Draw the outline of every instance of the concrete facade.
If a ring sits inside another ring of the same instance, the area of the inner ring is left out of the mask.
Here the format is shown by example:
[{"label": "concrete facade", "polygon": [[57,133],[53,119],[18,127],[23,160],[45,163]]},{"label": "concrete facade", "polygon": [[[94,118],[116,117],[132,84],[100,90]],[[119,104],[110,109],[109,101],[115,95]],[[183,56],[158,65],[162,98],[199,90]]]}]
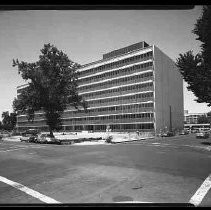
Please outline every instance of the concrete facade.
[{"label": "concrete facade", "polygon": [[[182,129],[184,116],[183,110],[183,84],[182,79],[174,63],[171,59],[155,46],[149,46],[146,42],[142,42],[113,51],[103,55],[103,59],[95,62],[84,65],[78,69],[79,74],[78,85],[78,92],[88,103],[88,112],[74,110],[70,105],[65,111],[62,117],[63,121],[63,129],[71,131],[89,130],[92,131],[104,131],[109,127],[114,131],[127,131],[158,132],[166,127],[176,129]],[[24,129],[28,127],[46,128],[45,121],[42,112],[38,112],[33,123],[28,123],[25,115],[19,115],[18,120],[18,127]],[[170,107],[171,109],[171,121],[170,118]],[[19,87],[18,92],[23,88]]]},{"label": "concrete facade", "polygon": [[174,129],[183,129],[184,110],[183,105],[184,107],[183,94],[183,81],[181,75],[177,69],[174,62],[158,48],[154,45],[154,50],[155,82],[155,109],[156,117],[155,121],[156,127],[157,132],[166,128],[167,130]]},{"label": "concrete facade", "polygon": [[197,124],[198,122],[199,117],[206,116],[207,118],[207,113],[190,113],[186,112],[184,115],[184,120],[186,124]]}]

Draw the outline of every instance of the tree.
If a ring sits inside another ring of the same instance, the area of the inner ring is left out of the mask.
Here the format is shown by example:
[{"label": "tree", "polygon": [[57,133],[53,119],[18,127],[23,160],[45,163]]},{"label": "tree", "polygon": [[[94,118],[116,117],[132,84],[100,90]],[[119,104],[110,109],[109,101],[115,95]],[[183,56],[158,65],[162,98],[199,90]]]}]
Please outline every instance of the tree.
[{"label": "tree", "polygon": [[205,115],[203,115],[199,117],[197,121],[197,123],[201,124],[208,123],[209,123],[209,118]]},{"label": "tree", "polygon": [[208,112],[207,115],[208,123],[210,123],[211,125],[211,112]]},{"label": "tree", "polygon": [[198,19],[192,32],[197,36],[196,40],[202,41],[201,47],[201,51],[195,55],[193,55],[193,51],[189,51],[183,54],[179,54],[179,58],[177,59],[176,64],[184,79],[188,83],[187,89],[193,92],[196,97],[196,101],[199,103],[208,103],[208,106],[211,106],[211,5],[203,6],[203,11],[202,16]]},{"label": "tree", "polygon": [[45,116],[46,122],[49,128],[50,135],[53,137],[53,130],[59,128],[61,125],[61,116],[63,112],[69,105],[73,106],[77,109],[82,106],[86,111],[87,103],[78,95],[77,88],[77,80],[78,76],[77,69],[80,65],[70,60],[66,54],[59,50],[53,45],[49,44],[45,44],[41,50],[41,54],[38,61],[33,63],[21,62],[13,59],[13,66],[18,66],[18,72],[22,77],[26,81],[28,81],[28,87],[22,91],[18,98],[15,98],[13,102],[13,107],[15,111],[19,111],[21,113],[26,113],[29,121],[33,122],[35,114],[35,111],[43,110]]},{"label": "tree", "polygon": [[2,120],[3,118],[2,123],[3,129],[8,130],[9,128],[10,120],[9,116],[9,112],[7,111],[5,112],[3,112],[2,115]]},{"label": "tree", "polygon": [[13,112],[11,113],[10,114],[10,125],[12,131],[14,128],[15,128],[17,120],[17,114]]},{"label": "tree", "polygon": [[3,121],[2,119],[1,127],[6,130],[13,130],[16,124],[16,113],[10,113],[7,111],[5,112],[3,112],[2,115]]},{"label": "tree", "polygon": [[198,119],[198,123],[202,124],[203,123],[211,123],[211,112],[208,112],[205,116],[205,114],[199,117]]},{"label": "tree", "polygon": [[211,118],[211,111],[207,113],[207,117],[210,118]]}]

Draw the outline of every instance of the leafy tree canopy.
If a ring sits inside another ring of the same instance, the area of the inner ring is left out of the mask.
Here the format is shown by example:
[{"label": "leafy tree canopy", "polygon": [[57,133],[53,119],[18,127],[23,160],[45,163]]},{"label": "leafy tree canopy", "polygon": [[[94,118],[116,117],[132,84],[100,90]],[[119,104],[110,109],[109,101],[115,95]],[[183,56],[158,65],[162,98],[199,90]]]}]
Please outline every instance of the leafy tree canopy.
[{"label": "leafy tree canopy", "polygon": [[209,118],[205,115],[203,115],[199,117],[197,121],[199,121],[197,123],[201,124],[206,123],[210,123],[209,120]]},{"label": "leafy tree canopy", "polygon": [[208,103],[208,106],[211,106],[211,6],[210,5],[206,6],[203,6],[203,12],[201,17],[196,21],[195,28],[191,31],[197,36],[196,40],[202,41],[201,48],[201,52],[195,55],[193,53],[191,50],[183,54],[179,54],[179,58],[177,60],[176,64],[180,71],[184,79],[188,83],[187,89],[193,92],[197,99],[195,100],[199,103]]},{"label": "leafy tree canopy", "polygon": [[0,126],[2,129],[9,130],[13,130],[15,128],[16,122],[16,113],[10,113],[7,111],[5,112],[3,112],[2,115],[2,122],[0,124],[2,126]]},{"label": "leafy tree canopy", "polygon": [[29,121],[33,121],[35,111],[42,110],[44,111],[47,125],[49,126],[49,130],[52,136],[53,135],[52,130],[58,128],[61,124],[61,115],[66,108],[70,105],[76,108],[82,107],[86,109],[87,105],[85,101],[78,95],[77,90],[77,69],[80,65],[70,60],[66,54],[59,50],[53,45],[49,44],[45,44],[41,50],[41,54],[37,62],[29,63],[13,59],[13,66],[18,66],[18,71],[19,73],[25,81],[28,81],[28,86],[22,90],[20,95],[14,99],[13,104],[14,111],[18,111],[23,113],[27,113],[28,119]]}]

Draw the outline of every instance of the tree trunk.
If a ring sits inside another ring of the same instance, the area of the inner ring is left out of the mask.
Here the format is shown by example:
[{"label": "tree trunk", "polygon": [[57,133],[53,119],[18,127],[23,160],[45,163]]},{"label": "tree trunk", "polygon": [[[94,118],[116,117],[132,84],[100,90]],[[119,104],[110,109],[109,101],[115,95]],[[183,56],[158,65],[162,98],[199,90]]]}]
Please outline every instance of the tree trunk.
[{"label": "tree trunk", "polygon": [[53,132],[53,131],[49,125],[49,127],[50,137],[54,137]]}]

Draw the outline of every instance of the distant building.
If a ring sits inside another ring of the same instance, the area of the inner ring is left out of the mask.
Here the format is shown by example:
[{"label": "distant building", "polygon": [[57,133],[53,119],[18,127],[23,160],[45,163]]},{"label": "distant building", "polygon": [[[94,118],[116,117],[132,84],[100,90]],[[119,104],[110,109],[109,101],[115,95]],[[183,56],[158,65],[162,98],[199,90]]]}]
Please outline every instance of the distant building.
[{"label": "distant building", "polygon": [[195,123],[193,124],[184,124],[184,129],[189,131],[192,132],[198,131],[201,130],[210,130],[210,123],[206,123],[200,124]]},{"label": "distant building", "polygon": [[198,122],[199,117],[204,116],[204,114],[207,118],[207,113],[188,113],[188,112],[186,109],[184,112],[184,123],[187,124],[197,124]]},{"label": "distant building", "polygon": [[[154,45],[150,46],[144,41],[107,53],[103,55],[103,59],[84,65],[78,69],[79,75],[79,84],[78,89],[79,93],[88,103],[88,112],[78,111],[71,107],[66,110],[62,117],[64,130],[75,131],[87,130],[98,131],[105,131],[109,126],[112,131],[136,131],[159,132],[163,129],[182,129],[184,124],[183,91],[183,80],[174,62],[158,48]],[[19,115],[17,125],[20,129],[31,128],[31,127],[45,129],[46,126],[42,111],[36,114],[33,124],[29,123],[25,115]],[[19,93],[26,86],[19,86],[17,92]]]},{"label": "distant building", "polygon": [[188,110],[184,110],[184,116],[188,114]]}]

